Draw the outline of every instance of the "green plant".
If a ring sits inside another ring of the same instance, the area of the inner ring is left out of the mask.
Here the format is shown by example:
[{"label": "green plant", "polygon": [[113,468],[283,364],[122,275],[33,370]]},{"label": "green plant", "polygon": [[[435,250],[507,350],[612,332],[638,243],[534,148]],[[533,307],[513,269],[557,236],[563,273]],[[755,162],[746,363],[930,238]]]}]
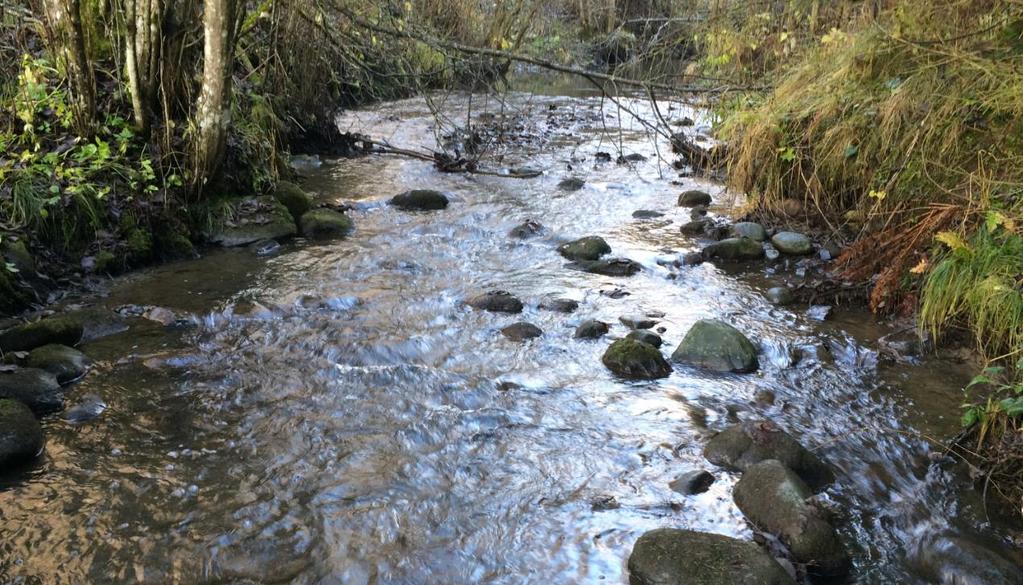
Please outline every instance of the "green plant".
[{"label": "green plant", "polygon": [[[1015,431],[1023,429],[1023,377],[1006,378],[1006,368],[998,366],[984,368],[982,373],[974,377],[964,390],[967,397],[961,422],[964,427],[977,427],[978,448],[993,435],[999,436],[1011,430]],[[969,401],[969,390],[976,387],[987,387],[989,396],[982,402],[978,403]],[[1016,362],[1015,372],[1023,371],[1023,358]]]}]

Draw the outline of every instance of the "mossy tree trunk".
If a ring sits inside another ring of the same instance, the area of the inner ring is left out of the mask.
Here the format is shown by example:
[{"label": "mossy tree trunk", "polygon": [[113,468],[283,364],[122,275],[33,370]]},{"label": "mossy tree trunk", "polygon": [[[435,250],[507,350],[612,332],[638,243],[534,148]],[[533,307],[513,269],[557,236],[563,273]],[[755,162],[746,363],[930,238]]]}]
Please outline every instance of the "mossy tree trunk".
[{"label": "mossy tree trunk", "polygon": [[231,76],[236,33],[238,26],[239,0],[206,0],[203,14],[204,52],[202,82],[194,114],[193,163],[194,185],[198,194],[217,175],[224,158],[227,133],[230,121],[231,101]]},{"label": "mossy tree trunk", "polygon": [[136,128],[142,131],[148,131],[153,113],[162,47],[161,30],[164,13],[164,0],[125,0],[124,6],[125,30],[125,66]]}]

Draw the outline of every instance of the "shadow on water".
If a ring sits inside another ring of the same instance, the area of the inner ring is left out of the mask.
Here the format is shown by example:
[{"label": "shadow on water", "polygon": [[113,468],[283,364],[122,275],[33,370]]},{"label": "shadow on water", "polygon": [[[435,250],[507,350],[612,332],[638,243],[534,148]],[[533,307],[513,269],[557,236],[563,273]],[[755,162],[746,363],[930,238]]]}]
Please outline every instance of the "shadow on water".
[{"label": "shadow on water", "polygon": [[[115,282],[101,305],[150,304],[168,307],[184,318],[170,328],[131,318],[129,330],[84,344],[98,364],[70,393],[69,402],[96,393],[108,406],[101,416],[82,425],[51,417],[45,460],[0,492],[0,581],[23,583],[125,582],[334,583],[625,583],[625,561],[637,536],[655,527],[678,526],[748,538],[752,533],[730,498],[736,475],[720,470],[710,491],[696,496],[675,494],[667,485],[680,471],[707,466],[701,447],[712,433],[735,421],[767,416],[815,448],[841,471],[829,497],[844,511],[843,536],[856,553],[856,577],[863,583],[927,583],[935,566],[984,558],[969,547],[998,544],[982,532],[978,506],[960,504],[969,490],[921,435],[950,435],[966,370],[945,363],[887,364],[878,358],[877,339],[887,331],[861,312],[839,312],[827,323],[809,319],[802,308],[776,308],[763,299],[762,277],[706,265],[678,268],[671,261],[697,245],[677,232],[689,211],[674,207],[678,189],[695,185],[727,200],[720,187],[694,178],[674,187],[664,145],[622,111],[601,108],[600,98],[513,94],[502,107],[516,140],[496,146],[504,164],[540,167],[546,174],[531,180],[439,173],[422,161],[383,157],[323,162],[304,182],[321,200],[351,203],[357,230],[348,240],[323,244],[294,242],[268,260],[245,250],[213,251],[201,260],[165,266]],[[617,380],[599,363],[607,342],[573,339],[574,326],[590,317],[612,323],[611,338],[625,335],[619,316],[655,311],[669,352],[698,318],[717,317],[733,323],[761,345],[762,369],[754,375],[711,375],[679,366],[666,380],[640,383]],[[417,98],[350,113],[341,124],[410,147],[430,146],[439,132],[426,102]],[[622,280],[571,270],[555,250],[558,243],[591,233],[604,236],[617,254],[642,263],[642,273]],[[431,213],[399,212],[383,202],[400,191],[419,187],[442,189],[453,196],[449,209]],[[463,299],[495,286],[513,292],[527,304],[522,316],[469,311]],[[541,327],[543,336],[523,345],[503,338],[498,329],[521,319]],[[649,157],[632,165],[594,163],[595,152],[616,149]],[[571,316],[542,310],[538,301],[553,296],[575,299],[581,307]],[[527,219],[539,219],[547,231],[529,240],[508,238],[509,229]],[[466,97],[438,96],[433,106],[464,117]],[[586,179],[583,189],[567,193],[556,186],[567,175]],[[700,112],[673,103],[669,115],[705,121]],[[637,208],[663,211],[657,220],[633,220]]]}]

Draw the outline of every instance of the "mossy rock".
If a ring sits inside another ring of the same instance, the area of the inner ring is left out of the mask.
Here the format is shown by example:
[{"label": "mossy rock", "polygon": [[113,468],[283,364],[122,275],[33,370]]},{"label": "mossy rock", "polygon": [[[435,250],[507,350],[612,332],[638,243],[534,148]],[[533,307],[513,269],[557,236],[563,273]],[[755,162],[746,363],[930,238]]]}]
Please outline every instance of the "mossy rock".
[{"label": "mossy rock", "polygon": [[50,344],[35,349],[30,352],[25,363],[27,367],[40,369],[54,374],[60,384],[67,384],[82,377],[87,371],[93,361],[83,353],[73,348],[57,344]]},{"label": "mossy rock", "polygon": [[746,337],[732,326],[720,321],[704,319],[696,322],[688,332],[681,343],[672,355],[673,361],[705,369],[721,372],[748,373],[757,370],[759,366],[756,349]]},{"label": "mossy rock", "polygon": [[791,469],[815,492],[823,489],[834,480],[834,474],[831,468],[819,457],[805,448],[795,439],[773,423],[762,420],[758,421],[746,421],[728,428],[711,438],[704,449],[704,456],[710,462],[730,470],[743,471],[756,464],[769,459],[778,460]]},{"label": "mossy rock", "polygon": [[774,559],[754,543],[720,535],[680,529],[660,528],[643,534],[637,541],[628,560],[629,580],[630,585],[795,585],[795,581]]},{"label": "mossy rock", "polygon": [[60,410],[63,406],[63,394],[60,386],[54,374],[43,370],[31,368],[18,368],[12,371],[6,371],[0,372],[0,398],[16,400],[24,404],[37,414],[44,414]]},{"label": "mossy rock", "polygon": [[0,266],[0,314],[4,314],[13,315],[27,308],[31,300],[31,298],[27,290],[23,288],[18,281],[16,274],[8,271],[2,266]]},{"label": "mossy rock", "polygon": [[400,194],[392,198],[388,203],[391,205],[407,211],[415,211],[438,210],[445,209],[448,205],[449,201],[447,196],[439,191],[427,189],[414,189]]},{"label": "mossy rock", "polygon": [[212,228],[205,234],[210,242],[226,247],[243,246],[263,239],[281,239],[295,235],[297,231],[296,224],[287,208],[271,196],[259,196],[236,201],[228,205],[222,205],[212,212]]},{"label": "mossy rock", "polygon": [[20,240],[14,241],[4,239],[0,245],[0,254],[5,262],[11,265],[22,274],[34,274],[36,270],[34,259],[24,242]]},{"label": "mossy rock", "polygon": [[275,198],[288,209],[295,221],[300,221],[300,218],[312,209],[314,203],[312,197],[304,191],[297,185],[288,181],[281,181],[277,183],[274,193]]},{"label": "mossy rock", "polygon": [[122,268],[123,264],[114,253],[108,250],[101,250],[95,255],[94,272],[98,274],[117,274]]},{"label": "mossy rock", "polygon": [[806,255],[813,253],[813,245],[810,239],[805,235],[794,232],[778,232],[771,239],[772,244],[783,254],[795,255]]},{"label": "mossy rock", "polygon": [[602,363],[614,373],[625,378],[636,379],[655,379],[669,376],[672,370],[670,365],[664,358],[658,349],[650,345],[633,339],[625,338],[616,341],[609,346],[602,358]]},{"label": "mossy rock", "polygon": [[153,254],[153,239],[151,234],[147,231],[138,227],[134,227],[125,232],[125,241],[127,258],[132,265],[137,265],[144,264],[152,260]]},{"label": "mossy rock", "polygon": [[187,229],[182,226],[176,225],[169,222],[164,222],[156,230],[154,234],[154,243],[157,255],[164,260],[175,260],[195,257],[195,249]]},{"label": "mossy rock", "polygon": [[43,450],[43,431],[38,421],[29,408],[20,402],[9,399],[0,399],[0,474],[12,467],[23,464],[33,460]]},{"label": "mossy rock", "polygon": [[598,260],[603,256],[612,252],[611,248],[604,239],[598,236],[588,236],[564,244],[558,247],[558,252],[564,257],[571,260],[580,261],[594,261]]},{"label": "mossy rock", "polygon": [[306,212],[300,219],[301,232],[305,236],[312,239],[321,239],[342,238],[348,235],[354,228],[354,221],[345,214],[328,209],[317,209]]},{"label": "mossy rock", "polygon": [[16,326],[0,333],[0,352],[28,351],[44,345],[55,343],[74,347],[81,339],[83,334],[83,326],[78,320],[65,316],[45,318],[34,322]]},{"label": "mossy rock", "polygon": [[737,238],[729,238],[710,244],[703,249],[703,254],[706,259],[717,259],[729,261],[754,260],[762,258],[765,254],[763,246],[759,241],[746,237],[741,237]]},{"label": "mossy rock", "polygon": [[808,486],[791,470],[778,461],[771,459],[753,465],[745,471],[733,490],[733,497],[737,506],[750,521],[760,529],[777,536],[789,549],[795,561],[805,564],[809,574],[824,577],[838,577],[846,575],[851,567],[851,560],[836,531],[817,508],[807,501],[813,495]]}]

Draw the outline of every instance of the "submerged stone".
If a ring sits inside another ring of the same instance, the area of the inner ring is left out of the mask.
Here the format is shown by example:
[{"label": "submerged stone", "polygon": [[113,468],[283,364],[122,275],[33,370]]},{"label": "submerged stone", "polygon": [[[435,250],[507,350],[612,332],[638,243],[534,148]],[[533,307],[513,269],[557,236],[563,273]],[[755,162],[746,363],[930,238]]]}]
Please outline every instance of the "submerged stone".
[{"label": "submerged stone", "polygon": [[82,339],[83,329],[81,322],[70,317],[62,316],[46,318],[34,322],[16,326],[0,333],[0,352],[27,351],[48,344],[58,344],[74,346]]},{"label": "submerged stone", "polygon": [[755,371],[759,367],[756,348],[744,335],[730,325],[721,321],[705,319],[696,322],[688,332],[681,343],[671,356],[673,360],[684,364],[721,372],[747,373]]},{"label": "submerged stone", "polygon": [[752,523],[762,530],[775,535],[789,548],[794,560],[804,564],[811,575],[826,577],[836,577],[846,575],[851,567],[851,560],[836,532],[820,510],[808,502],[813,493],[800,477],[777,460],[771,459],[753,465],[745,471],[734,489],[733,495],[736,505]]},{"label": "submerged stone", "polygon": [[643,534],[635,544],[628,560],[629,580],[630,585],[795,585],[795,581],[780,565],[756,544],[720,535],[679,529],[661,528]]},{"label": "submerged stone", "polygon": [[30,409],[19,401],[8,399],[0,399],[0,473],[6,472],[11,467],[23,464],[32,460],[43,450],[43,431],[38,421]]},{"label": "submerged stone", "polygon": [[603,364],[616,374],[625,378],[638,379],[654,379],[668,377],[671,373],[671,367],[661,354],[658,349],[648,344],[626,338],[614,342],[608,348],[602,358]]},{"label": "submerged stone", "polygon": [[78,350],[60,344],[51,344],[34,349],[30,352],[25,364],[28,368],[37,368],[54,374],[59,384],[67,384],[82,377],[87,371],[92,362],[90,358]]},{"label": "submerged stone", "polygon": [[523,306],[522,302],[507,291],[497,290],[486,292],[471,298],[467,302],[468,305],[479,310],[484,310],[492,312],[513,313],[519,313],[523,310]]},{"label": "submerged stone", "polygon": [[766,298],[772,303],[776,305],[786,305],[791,303],[795,300],[792,291],[786,287],[772,287],[766,291]]},{"label": "submerged stone", "polygon": [[632,217],[638,219],[654,219],[663,217],[664,213],[658,211],[652,210],[637,210],[632,213]]},{"label": "submerged stone", "polygon": [[316,209],[307,212],[301,216],[300,222],[302,234],[310,239],[321,239],[342,238],[348,235],[354,228],[354,221],[345,214],[328,209]]},{"label": "submerged stone", "polygon": [[519,342],[524,341],[542,336],[543,332],[539,327],[527,322],[519,322],[501,329],[501,333],[510,340]]},{"label": "submerged stone", "polygon": [[585,181],[580,178],[572,177],[561,180],[558,184],[558,188],[562,190],[571,192],[580,190],[585,185]]},{"label": "submerged stone", "polygon": [[830,467],[819,457],[805,448],[790,435],[772,422],[760,420],[748,421],[729,427],[711,438],[704,450],[704,455],[708,461],[727,469],[743,471],[762,461],[770,459],[777,460],[792,470],[814,491],[820,491],[834,480],[834,474]]},{"label": "submerged stone", "polygon": [[657,319],[643,315],[626,315],[619,318],[620,322],[630,329],[649,329],[654,327],[658,323]]},{"label": "submerged stone", "polygon": [[544,299],[539,305],[540,309],[563,313],[571,313],[577,310],[579,306],[578,302],[572,299],[555,298],[551,299]]},{"label": "submerged stone", "polygon": [[558,252],[564,257],[571,260],[582,261],[595,261],[607,254],[611,253],[611,248],[604,239],[598,236],[588,236],[567,243],[558,247]]},{"label": "submerged stone", "polygon": [[587,272],[608,276],[625,277],[634,275],[642,270],[642,266],[633,260],[621,258],[613,258],[591,262],[578,262],[579,266]]},{"label": "submerged stone", "polygon": [[410,211],[439,210],[444,209],[449,205],[448,197],[439,191],[426,189],[415,189],[400,194],[392,198],[389,202],[389,204],[403,210]]},{"label": "submerged stone", "polygon": [[544,232],[544,227],[536,220],[529,219],[509,230],[509,236],[514,238],[525,239],[539,235]]}]

